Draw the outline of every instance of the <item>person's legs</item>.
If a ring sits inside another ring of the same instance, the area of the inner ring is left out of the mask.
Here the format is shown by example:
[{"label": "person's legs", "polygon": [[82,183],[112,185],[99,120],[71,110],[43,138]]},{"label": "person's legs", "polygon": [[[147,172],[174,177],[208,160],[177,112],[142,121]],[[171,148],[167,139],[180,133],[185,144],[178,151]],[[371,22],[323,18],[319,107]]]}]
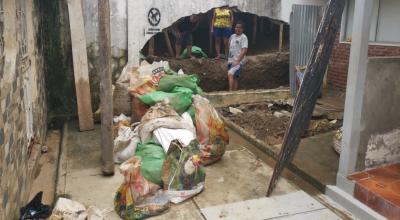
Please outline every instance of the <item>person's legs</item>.
[{"label": "person's legs", "polygon": [[194,58],[194,56],[192,54],[192,42],[193,44],[192,36],[191,34],[187,34],[185,37],[185,42],[187,46],[186,46],[189,59],[190,58]]},{"label": "person's legs", "polygon": [[221,48],[221,43],[223,35],[222,30],[221,28],[215,28],[213,29],[214,33],[215,41],[216,57],[219,58],[221,53],[220,54]]},{"label": "person's legs", "polygon": [[240,75],[240,73],[242,66],[241,64],[237,65],[233,67],[232,66],[231,64],[228,64],[228,72],[229,86],[229,90],[232,91],[238,90],[238,82]]},{"label": "person's legs", "polygon": [[227,38],[223,38],[224,44],[224,49],[225,57],[227,60],[228,56],[229,44],[229,39]]},{"label": "person's legs", "polygon": [[233,91],[234,89],[234,79],[233,75],[228,73],[228,77],[229,87],[229,91]]},{"label": "person's legs", "polygon": [[180,53],[182,45],[178,44],[178,42],[176,42],[175,46],[176,54],[176,58],[179,59],[180,57]]},{"label": "person's legs", "polygon": [[221,41],[221,37],[215,37],[215,42],[216,56],[218,59],[220,56],[220,51]]},{"label": "person's legs", "polygon": [[224,46],[225,58],[228,58],[229,48],[229,39],[232,34],[232,32],[230,28],[224,28],[223,31],[222,35],[223,35]]},{"label": "person's legs", "polygon": [[183,41],[183,37],[181,35],[177,36],[179,35],[174,31],[173,33],[175,37],[176,42],[175,43],[175,49],[176,53],[175,56],[178,60],[180,58],[180,54],[182,46]]},{"label": "person's legs", "polygon": [[234,91],[238,90],[238,78],[233,77],[233,89]]}]

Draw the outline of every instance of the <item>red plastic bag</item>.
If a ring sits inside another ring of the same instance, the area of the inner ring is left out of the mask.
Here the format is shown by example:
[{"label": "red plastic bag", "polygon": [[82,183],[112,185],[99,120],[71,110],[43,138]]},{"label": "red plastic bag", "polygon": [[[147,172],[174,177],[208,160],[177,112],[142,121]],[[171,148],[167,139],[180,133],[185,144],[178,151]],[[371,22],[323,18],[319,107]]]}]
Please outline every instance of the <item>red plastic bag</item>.
[{"label": "red plastic bag", "polygon": [[229,142],[229,137],[225,129],[224,123],[220,117],[215,109],[211,105],[207,99],[198,95],[193,96],[193,101],[195,109],[195,121],[197,133],[197,140],[199,141],[201,152],[201,163],[204,165],[208,165],[213,163],[217,161],[222,157],[225,152],[226,146]]}]

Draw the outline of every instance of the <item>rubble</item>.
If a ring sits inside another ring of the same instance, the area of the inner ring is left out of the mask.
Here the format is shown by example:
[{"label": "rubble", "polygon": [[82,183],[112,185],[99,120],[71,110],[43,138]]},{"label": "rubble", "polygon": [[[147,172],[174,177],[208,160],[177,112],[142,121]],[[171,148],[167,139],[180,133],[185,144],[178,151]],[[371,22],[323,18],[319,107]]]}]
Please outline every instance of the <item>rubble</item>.
[{"label": "rubble", "polygon": [[[114,149],[115,155],[114,162],[121,163],[120,172],[126,177],[117,192],[114,200],[116,212],[124,219],[141,219],[160,214],[169,208],[168,202],[179,203],[198,194],[204,189],[205,173],[203,166],[216,162],[222,157],[229,139],[223,122],[207,99],[201,96],[203,92],[198,85],[199,81],[196,75],[186,75],[181,69],[177,73],[170,70],[168,62],[161,61],[150,64],[144,62],[138,69],[130,69],[126,67],[120,77],[122,81],[129,84],[129,93],[131,97],[132,111],[132,118],[122,115],[114,118],[114,130],[117,134],[114,140]],[[234,109],[235,112],[240,113],[240,109]],[[128,80],[127,76],[132,77]]]}]

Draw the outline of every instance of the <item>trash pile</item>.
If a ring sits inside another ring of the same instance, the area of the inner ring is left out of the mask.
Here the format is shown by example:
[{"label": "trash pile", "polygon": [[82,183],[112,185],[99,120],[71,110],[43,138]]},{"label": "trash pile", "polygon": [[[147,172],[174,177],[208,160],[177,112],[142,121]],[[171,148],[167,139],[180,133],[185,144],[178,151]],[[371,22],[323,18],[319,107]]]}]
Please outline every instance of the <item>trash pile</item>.
[{"label": "trash pile", "polygon": [[[218,161],[223,155],[229,140],[223,121],[207,99],[201,96],[203,92],[199,85],[199,78],[195,75],[184,74],[182,70],[175,72],[169,68],[168,62],[161,61],[151,64],[144,62],[137,68],[125,67],[120,76],[116,86],[120,90],[124,90],[131,98],[131,118],[122,114],[114,118],[114,163],[121,163],[120,170],[124,177],[124,181],[118,189],[114,201],[115,211],[124,219],[141,219],[160,214],[169,208],[169,203],[180,203],[200,193],[204,188],[206,172],[203,167]],[[127,106],[119,107],[127,113]]]}]

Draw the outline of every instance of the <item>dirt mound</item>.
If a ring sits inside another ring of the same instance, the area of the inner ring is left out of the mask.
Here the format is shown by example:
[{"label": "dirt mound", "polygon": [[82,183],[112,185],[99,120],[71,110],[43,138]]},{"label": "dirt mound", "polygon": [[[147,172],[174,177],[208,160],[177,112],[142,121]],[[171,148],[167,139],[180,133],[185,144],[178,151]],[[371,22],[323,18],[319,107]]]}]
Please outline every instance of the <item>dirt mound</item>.
[{"label": "dirt mound", "polygon": [[[289,57],[288,53],[266,53],[247,57],[248,60],[242,71],[239,83],[240,89],[270,89],[282,86],[288,86],[289,82],[289,72],[288,74],[289,66]],[[168,59],[171,68],[176,71],[181,69],[188,74],[197,74],[201,80],[200,85],[203,90],[207,92],[216,91],[224,91],[228,90],[227,73],[227,64],[226,60],[204,59],[198,59],[192,60],[188,59],[184,60]],[[161,60],[161,58],[153,58],[153,60]]]}]

